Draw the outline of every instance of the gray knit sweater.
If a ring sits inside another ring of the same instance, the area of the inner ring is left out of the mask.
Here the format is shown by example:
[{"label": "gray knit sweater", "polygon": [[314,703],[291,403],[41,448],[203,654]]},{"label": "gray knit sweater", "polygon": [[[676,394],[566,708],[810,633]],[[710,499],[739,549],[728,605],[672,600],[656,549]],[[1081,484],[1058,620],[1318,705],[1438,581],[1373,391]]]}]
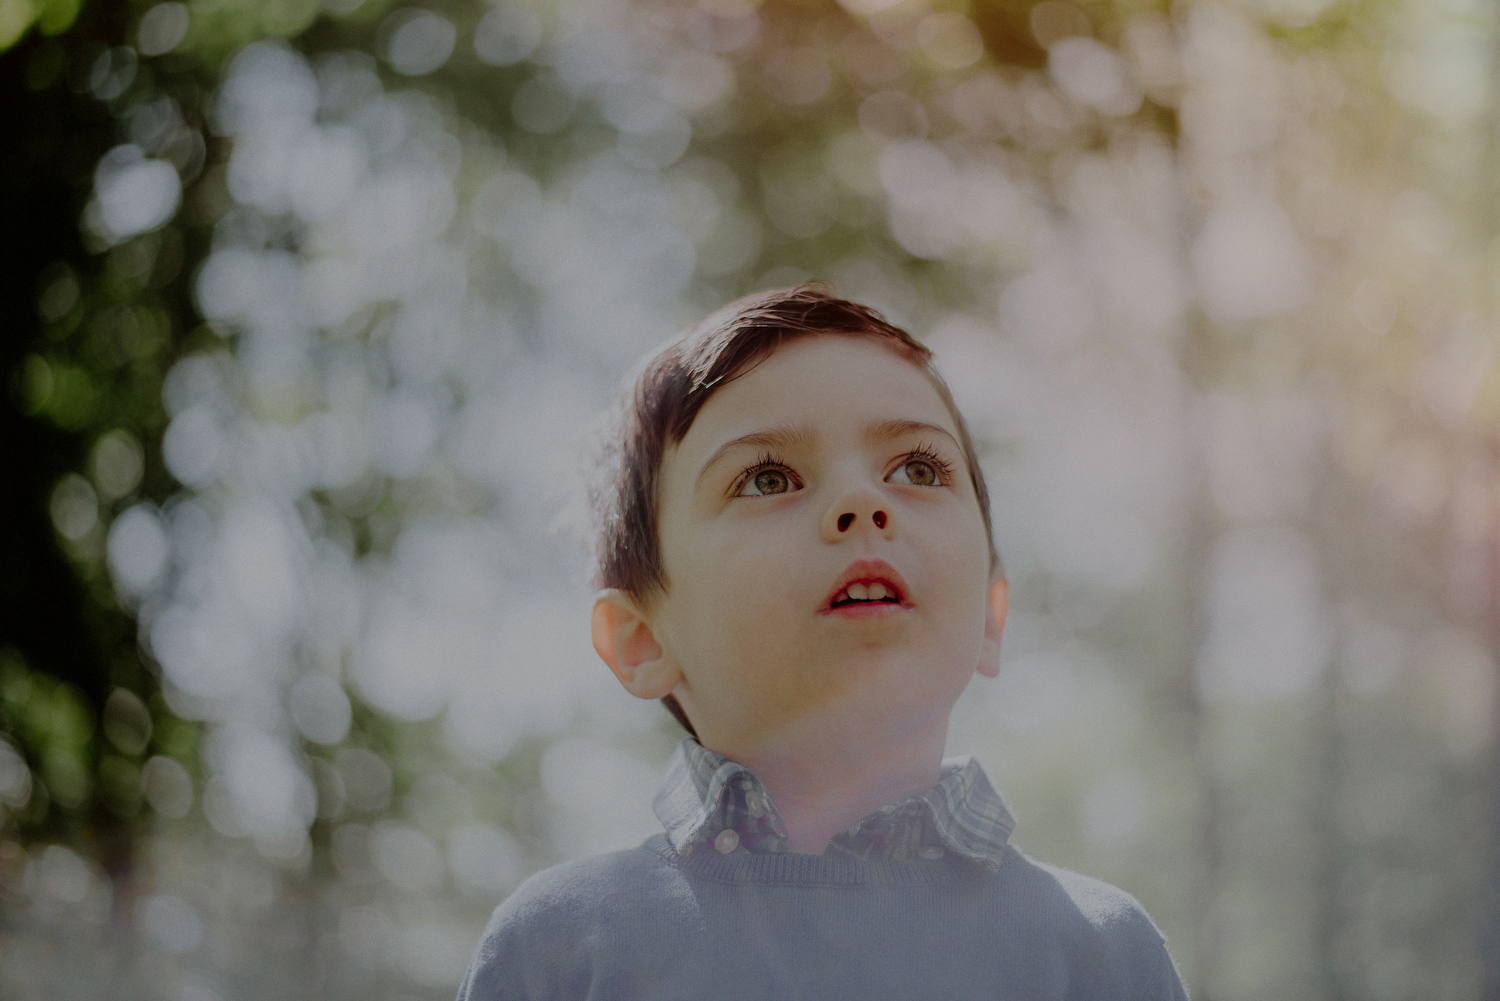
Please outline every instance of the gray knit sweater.
[{"label": "gray knit sweater", "polygon": [[756,854],[680,853],[660,834],[638,848],[563,864],[534,875],[495,911],[459,993],[459,1001],[503,999],[692,999],[696,1001],[815,999],[1076,999],[1080,1001],[1186,999],[1184,990],[1157,928],[1132,896],[1100,881],[1034,862],[1009,845],[993,872],[950,853],[944,858],[888,861],[790,853]]}]

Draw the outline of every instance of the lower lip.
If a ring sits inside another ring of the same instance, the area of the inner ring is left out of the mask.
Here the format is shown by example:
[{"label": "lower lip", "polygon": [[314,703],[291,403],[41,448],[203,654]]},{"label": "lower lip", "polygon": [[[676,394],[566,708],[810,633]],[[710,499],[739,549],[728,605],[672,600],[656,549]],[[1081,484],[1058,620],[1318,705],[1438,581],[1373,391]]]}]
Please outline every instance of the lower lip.
[{"label": "lower lip", "polygon": [[889,617],[908,610],[909,606],[902,603],[884,602],[867,602],[827,608],[822,614],[851,619],[864,619]]}]

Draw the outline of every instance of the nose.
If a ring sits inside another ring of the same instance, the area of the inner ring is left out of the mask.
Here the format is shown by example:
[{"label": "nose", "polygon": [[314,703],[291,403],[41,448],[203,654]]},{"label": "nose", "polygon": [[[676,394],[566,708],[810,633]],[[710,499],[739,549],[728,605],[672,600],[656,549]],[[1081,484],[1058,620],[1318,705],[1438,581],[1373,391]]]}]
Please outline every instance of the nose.
[{"label": "nose", "polygon": [[821,534],[824,542],[834,543],[861,533],[862,525],[864,531],[872,530],[889,539],[893,537],[894,525],[890,512],[886,510],[879,494],[867,488],[848,491],[827,509],[823,521]]}]

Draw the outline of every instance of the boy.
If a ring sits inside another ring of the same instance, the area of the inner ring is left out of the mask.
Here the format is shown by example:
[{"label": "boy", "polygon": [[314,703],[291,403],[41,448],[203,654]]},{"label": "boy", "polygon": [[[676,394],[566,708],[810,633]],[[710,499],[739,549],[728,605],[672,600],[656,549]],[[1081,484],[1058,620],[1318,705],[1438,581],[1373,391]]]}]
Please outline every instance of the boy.
[{"label": "boy", "polygon": [[1033,862],[1006,843],[1014,821],[973,759],[941,760],[951,708],[974,672],[995,676],[1008,592],[991,537],[987,493],[966,428],[924,347],[868,309],[809,284],[747,297],[714,314],[647,362],[628,398],[613,480],[602,496],[600,593],[591,618],[594,647],[625,688],[639,697],[661,699],[691,734],[677,749],[654,807],[666,830],[635,849],[564,864],[535,875],[496,910],[458,995],[464,1001],[500,998],[863,998],[1185,999],[1161,935],[1132,897],[1106,884]]}]

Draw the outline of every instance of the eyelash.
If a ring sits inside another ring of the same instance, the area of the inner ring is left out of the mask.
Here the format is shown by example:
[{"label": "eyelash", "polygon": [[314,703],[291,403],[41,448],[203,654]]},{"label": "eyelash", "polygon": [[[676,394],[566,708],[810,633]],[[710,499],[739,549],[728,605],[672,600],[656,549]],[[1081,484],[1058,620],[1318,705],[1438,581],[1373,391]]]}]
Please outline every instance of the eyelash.
[{"label": "eyelash", "polygon": [[923,444],[902,458],[900,465],[902,466],[914,460],[926,462],[934,468],[938,475],[939,484],[947,486],[953,482],[953,466],[941,457],[929,446]]},{"label": "eyelash", "polygon": [[[761,472],[770,469],[777,469],[786,474],[790,482],[800,487],[802,482],[784,462],[768,451],[755,463],[743,471],[733,484],[731,494],[737,496],[752,479]],[[912,461],[925,461],[934,468],[938,475],[939,484],[946,486],[953,482],[953,466],[940,456],[929,446],[924,444],[903,456],[897,469]]]},{"label": "eyelash", "polygon": [[783,472],[791,483],[798,486],[802,485],[800,480],[786,464],[768,451],[754,464],[743,471],[733,484],[731,495],[738,496],[745,486],[757,475],[761,472],[770,469],[776,469]]}]

